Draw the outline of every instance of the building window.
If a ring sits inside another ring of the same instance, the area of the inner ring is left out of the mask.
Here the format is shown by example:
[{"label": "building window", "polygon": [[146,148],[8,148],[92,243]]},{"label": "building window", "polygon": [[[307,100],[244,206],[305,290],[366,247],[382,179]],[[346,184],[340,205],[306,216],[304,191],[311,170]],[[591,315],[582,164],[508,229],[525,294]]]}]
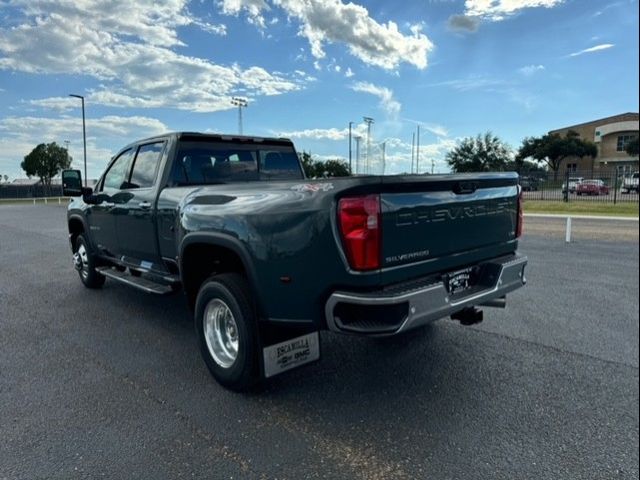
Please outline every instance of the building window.
[{"label": "building window", "polygon": [[617,146],[616,151],[621,152],[625,151],[627,143],[637,137],[636,135],[619,135],[617,139]]},{"label": "building window", "polygon": [[576,172],[577,170],[577,163],[568,163],[567,166],[567,171],[572,172]]}]

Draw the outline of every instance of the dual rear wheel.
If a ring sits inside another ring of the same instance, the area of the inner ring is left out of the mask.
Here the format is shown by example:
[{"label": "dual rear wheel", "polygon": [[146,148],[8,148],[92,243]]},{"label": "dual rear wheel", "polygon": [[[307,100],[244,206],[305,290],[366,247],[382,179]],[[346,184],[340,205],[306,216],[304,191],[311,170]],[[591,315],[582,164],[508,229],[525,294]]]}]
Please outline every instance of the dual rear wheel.
[{"label": "dual rear wheel", "polygon": [[196,331],[201,352],[206,364],[214,378],[225,387],[238,391],[247,390],[256,384],[260,377],[259,368],[259,348],[257,334],[257,320],[254,302],[251,298],[246,280],[238,273],[226,273],[212,276],[204,282],[200,289],[196,300],[195,315]]}]

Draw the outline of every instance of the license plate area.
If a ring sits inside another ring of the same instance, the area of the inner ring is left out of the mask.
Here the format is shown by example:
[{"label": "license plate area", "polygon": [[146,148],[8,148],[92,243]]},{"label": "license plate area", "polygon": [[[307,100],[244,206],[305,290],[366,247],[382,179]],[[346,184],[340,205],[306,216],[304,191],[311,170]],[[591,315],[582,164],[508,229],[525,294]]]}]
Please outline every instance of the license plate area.
[{"label": "license plate area", "polygon": [[481,276],[481,268],[476,266],[452,272],[449,273],[443,276],[445,287],[451,296],[459,297],[471,292],[477,287]]}]

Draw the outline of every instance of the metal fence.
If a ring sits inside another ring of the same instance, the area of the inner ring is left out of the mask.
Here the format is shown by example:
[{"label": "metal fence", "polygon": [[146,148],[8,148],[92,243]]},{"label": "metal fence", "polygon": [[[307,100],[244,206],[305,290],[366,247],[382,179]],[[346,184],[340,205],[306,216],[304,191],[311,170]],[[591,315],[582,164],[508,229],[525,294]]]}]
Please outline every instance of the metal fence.
[{"label": "metal fence", "polygon": [[[571,202],[576,201],[589,201],[614,203],[639,201],[638,186],[638,173],[621,174],[615,171],[611,172],[590,172],[573,171],[556,174],[545,172],[521,173],[520,181],[525,199],[536,200],[563,201]],[[0,189],[0,199],[27,199],[51,197],[62,197],[62,186],[58,184],[47,187],[41,184],[27,185],[1,184]]]},{"label": "metal fence", "polygon": [[49,188],[41,184],[29,185],[21,185],[7,184],[5,185],[0,185],[0,199],[24,199],[48,197],[62,197],[62,185],[51,185]]},{"label": "metal fence", "polygon": [[521,173],[520,183],[523,190],[524,199],[573,202],[577,201],[586,202],[620,203],[625,202],[639,202],[638,185],[638,173],[623,174],[616,171],[608,172],[576,171],[569,171],[556,174],[544,172]]}]

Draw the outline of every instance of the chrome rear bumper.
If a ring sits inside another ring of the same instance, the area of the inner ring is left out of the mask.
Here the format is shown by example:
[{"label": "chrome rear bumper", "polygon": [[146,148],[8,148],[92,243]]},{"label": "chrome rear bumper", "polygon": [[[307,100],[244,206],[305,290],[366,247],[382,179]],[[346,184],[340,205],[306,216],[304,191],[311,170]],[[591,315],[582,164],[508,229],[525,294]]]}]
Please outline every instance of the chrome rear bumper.
[{"label": "chrome rear bumper", "polygon": [[325,306],[325,314],[328,328],[333,331],[359,334],[380,335],[393,335],[448,316],[465,308],[487,304],[497,306],[501,303],[495,300],[527,284],[524,272],[527,261],[527,257],[518,255],[510,255],[479,264],[483,273],[476,286],[463,294],[450,295],[444,276],[421,285],[398,291],[384,291],[360,293],[338,291],[329,296]]}]

